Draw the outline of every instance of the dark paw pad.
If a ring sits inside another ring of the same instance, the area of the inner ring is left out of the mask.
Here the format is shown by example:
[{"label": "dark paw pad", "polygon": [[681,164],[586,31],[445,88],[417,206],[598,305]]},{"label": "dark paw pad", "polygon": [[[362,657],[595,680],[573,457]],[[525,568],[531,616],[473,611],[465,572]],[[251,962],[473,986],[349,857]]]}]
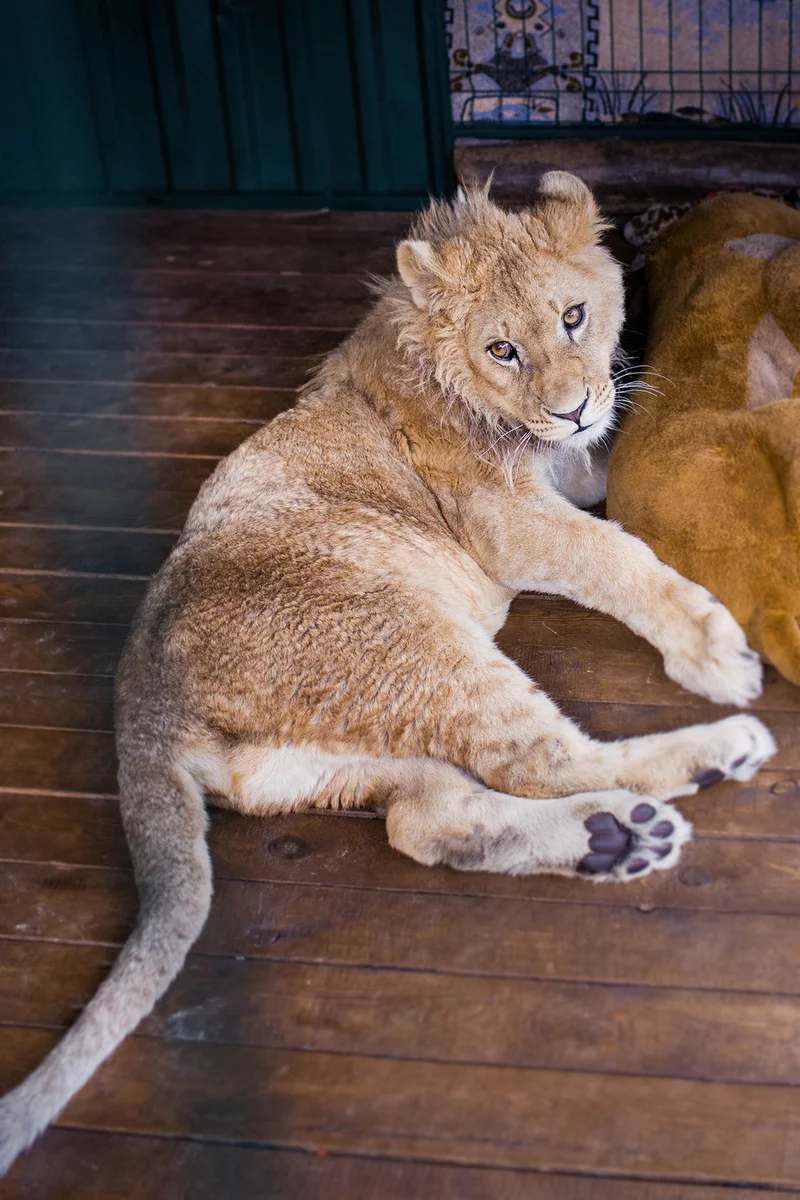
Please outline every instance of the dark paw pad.
[{"label": "dark paw pad", "polygon": [[635,858],[628,864],[627,869],[628,874],[637,874],[646,869],[648,862],[643,858]]},{"label": "dark paw pad", "polygon": [[598,874],[609,870],[629,852],[632,838],[631,832],[617,821],[613,814],[606,812],[599,812],[587,819],[584,824],[586,829],[590,832],[589,847],[591,853],[585,856],[580,865],[582,871],[592,874]]},{"label": "dark paw pad", "polygon": [[626,853],[630,845],[631,839],[631,832],[619,823],[611,813],[601,812],[590,817],[585,823],[585,827],[590,831],[589,846],[590,850],[619,857]]},{"label": "dark paw pad", "polygon": [[650,820],[655,816],[656,810],[651,804],[645,803],[641,803],[634,808],[631,814],[631,820],[636,823],[644,823]]},{"label": "dark paw pad", "polygon": [[692,782],[696,783],[701,790],[712,785],[725,779],[725,773],[717,768],[705,768],[697,771],[692,778]]},{"label": "dark paw pad", "polygon": [[652,836],[659,838],[666,838],[670,836],[674,833],[674,825],[668,821],[662,821],[652,828],[651,832]]},{"label": "dark paw pad", "polygon": [[615,864],[617,860],[616,856],[612,854],[590,853],[583,858],[579,865],[579,871],[586,874],[599,874],[608,872]]}]

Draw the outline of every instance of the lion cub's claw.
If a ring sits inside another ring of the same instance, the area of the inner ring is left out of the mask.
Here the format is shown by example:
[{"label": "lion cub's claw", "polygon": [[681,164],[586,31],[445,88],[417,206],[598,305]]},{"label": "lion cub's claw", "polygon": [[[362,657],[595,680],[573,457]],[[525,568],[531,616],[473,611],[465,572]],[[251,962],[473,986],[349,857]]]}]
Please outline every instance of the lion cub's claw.
[{"label": "lion cub's claw", "polygon": [[770,757],[776,753],[777,747],[773,736],[763,723],[754,716],[739,713],[708,726],[707,752],[692,775],[691,783],[697,787],[690,790],[700,790],[723,780],[732,779],[742,782],[750,780]]}]

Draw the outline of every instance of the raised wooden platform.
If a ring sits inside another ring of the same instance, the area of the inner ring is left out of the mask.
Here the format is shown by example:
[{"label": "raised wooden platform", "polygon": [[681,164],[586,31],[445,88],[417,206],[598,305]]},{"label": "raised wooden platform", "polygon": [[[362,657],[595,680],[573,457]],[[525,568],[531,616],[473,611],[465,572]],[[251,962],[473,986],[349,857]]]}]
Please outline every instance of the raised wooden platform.
[{"label": "raised wooden platform", "polygon": [[527,204],[543,172],[550,170],[575,171],[589,184],[607,212],[624,213],[643,210],[655,202],[697,201],[712,191],[768,189],[781,194],[800,187],[800,143],[781,141],[626,138],[618,137],[581,137],[497,139],[458,138],[455,149],[455,168],[459,178],[484,180],[493,173],[493,194],[508,204]]},{"label": "raised wooden platform", "polygon": [[[389,850],[379,819],[324,815],[261,821],[217,813],[212,824],[217,891],[209,925],[167,998],[0,1186],[2,1200],[221,1200],[724,1200],[759,1200],[800,1186],[800,692],[771,674],[759,710],[780,740],[780,755],[752,786],[721,785],[682,804],[698,833],[676,872],[619,887],[427,870]],[[335,345],[368,303],[359,275],[391,268],[393,239],[406,224],[399,215],[56,211],[1,214],[0,383],[0,642],[0,1087],[8,1088],[36,1064],[102,979],[136,913],[132,879],[116,806],[111,703],[113,672],[128,623],[152,572],[168,552],[197,488],[219,457],[290,401],[313,356]],[[715,718],[723,713],[665,680],[657,653],[616,622],[551,599],[522,598],[501,637],[503,646],[595,734],[608,738]]]}]

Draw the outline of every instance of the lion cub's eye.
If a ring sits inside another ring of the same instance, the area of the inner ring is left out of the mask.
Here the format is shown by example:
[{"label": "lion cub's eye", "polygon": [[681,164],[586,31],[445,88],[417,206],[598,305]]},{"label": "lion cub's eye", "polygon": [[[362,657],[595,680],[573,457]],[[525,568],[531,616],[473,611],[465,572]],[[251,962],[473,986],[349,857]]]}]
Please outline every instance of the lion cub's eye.
[{"label": "lion cub's eye", "polygon": [[507,363],[513,361],[517,356],[517,352],[514,346],[510,342],[503,340],[499,340],[490,344],[488,350],[491,356],[498,361]]},{"label": "lion cub's eye", "polygon": [[563,313],[562,318],[563,323],[568,330],[573,330],[578,328],[585,321],[585,309],[584,305],[572,305]]}]

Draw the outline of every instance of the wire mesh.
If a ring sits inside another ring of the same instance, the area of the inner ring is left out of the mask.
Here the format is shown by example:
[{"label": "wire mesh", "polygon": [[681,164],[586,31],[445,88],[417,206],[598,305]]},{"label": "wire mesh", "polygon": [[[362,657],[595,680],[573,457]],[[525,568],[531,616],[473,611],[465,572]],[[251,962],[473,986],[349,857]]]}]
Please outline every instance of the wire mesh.
[{"label": "wire mesh", "polygon": [[537,132],[570,128],[595,129],[687,130],[709,136],[746,130],[787,134],[800,133],[800,25],[792,9],[797,0],[446,0],[445,9],[453,116],[458,133],[518,132],[534,126]]}]

